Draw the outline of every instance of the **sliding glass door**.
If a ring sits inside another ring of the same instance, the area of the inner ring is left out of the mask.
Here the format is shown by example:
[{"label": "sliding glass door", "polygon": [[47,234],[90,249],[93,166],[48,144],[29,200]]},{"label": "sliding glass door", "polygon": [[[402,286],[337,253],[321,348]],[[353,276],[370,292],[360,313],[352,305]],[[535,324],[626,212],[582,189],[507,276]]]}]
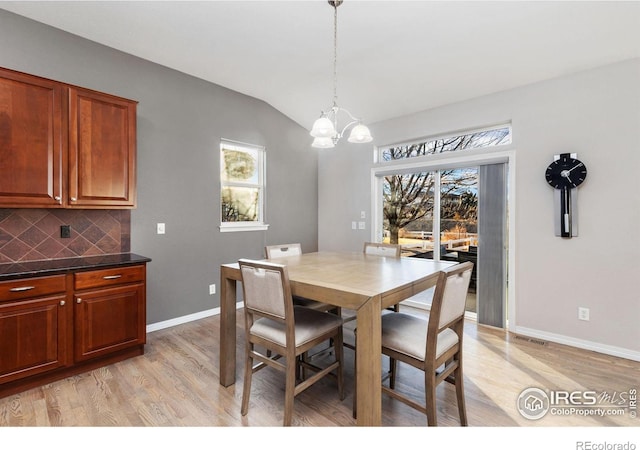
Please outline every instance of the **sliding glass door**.
[{"label": "sliding glass door", "polygon": [[[457,261],[467,260],[476,261],[478,248],[478,189],[479,171],[476,167],[388,175],[382,178],[383,202],[383,242],[400,243],[403,248],[403,256],[429,259]],[[474,269],[467,305],[467,311],[476,313],[476,278]],[[418,307],[430,305],[430,292],[412,300]]]},{"label": "sliding glass door", "polygon": [[[459,262],[470,261],[475,264],[466,305],[467,312],[477,317],[478,322],[502,328],[506,327],[507,265],[508,240],[507,229],[507,164],[501,162],[468,167],[442,168],[434,170],[414,170],[406,169],[401,172],[378,175],[378,185],[381,191],[381,225],[380,241],[401,244],[403,257],[424,258]],[[432,291],[427,291],[406,301],[407,305],[426,309],[430,307]]]}]

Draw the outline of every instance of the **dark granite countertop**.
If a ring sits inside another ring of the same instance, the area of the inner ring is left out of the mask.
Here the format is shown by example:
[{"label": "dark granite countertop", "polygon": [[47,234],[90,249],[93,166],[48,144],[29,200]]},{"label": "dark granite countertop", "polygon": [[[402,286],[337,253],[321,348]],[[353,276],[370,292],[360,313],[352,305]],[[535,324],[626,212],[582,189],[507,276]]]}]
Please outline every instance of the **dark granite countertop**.
[{"label": "dark granite countertop", "polygon": [[67,273],[71,271],[89,270],[93,269],[111,267],[124,266],[150,262],[150,258],[131,253],[122,253],[96,256],[34,261],[11,263],[0,264],[0,281],[30,277],[43,276]]}]

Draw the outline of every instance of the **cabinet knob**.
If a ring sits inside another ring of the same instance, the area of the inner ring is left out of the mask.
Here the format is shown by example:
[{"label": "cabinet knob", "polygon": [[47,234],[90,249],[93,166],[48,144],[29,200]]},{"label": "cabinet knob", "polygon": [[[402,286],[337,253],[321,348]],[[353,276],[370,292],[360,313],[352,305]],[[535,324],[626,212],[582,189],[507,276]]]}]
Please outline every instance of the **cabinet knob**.
[{"label": "cabinet knob", "polygon": [[61,199],[61,197],[59,196],[55,196],[54,199],[59,202]]},{"label": "cabinet knob", "polygon": [[77,201],[77,198],[76,197],[71,197],[71,201],[75,201],[73,202]]},{"label": "cabinet knob", "polygon": [[67,303],[63,300],[61,300],[59,304],[61,305],[59,306],[63,306]]},{"label": "cabinet knob", "polygon": [[80,304],[82,301],[82,299],[81,298],[77,298],[76,302],[78,303],[76,304]]}]

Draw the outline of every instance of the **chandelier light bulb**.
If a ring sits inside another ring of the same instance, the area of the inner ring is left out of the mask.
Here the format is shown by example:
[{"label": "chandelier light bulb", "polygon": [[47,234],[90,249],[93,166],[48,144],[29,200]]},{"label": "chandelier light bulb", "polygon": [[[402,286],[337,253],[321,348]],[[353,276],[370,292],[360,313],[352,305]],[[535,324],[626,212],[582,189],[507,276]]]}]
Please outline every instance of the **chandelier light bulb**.
[{"label": "chandelier light bulb", "polygon": [[314,122],[313,127],[310,133],[314,138],[330,138],[337,134],[333,123],[328,117],[324,116],[319,118]]},{"label": "chandelier light bulb", "polygon": [[364,143],[371,142],[373,139],[371,135],[370,130],[365,125],[361,124],[357,124],[357,125],[353,127],[347,142],[354,143]]},{"label": "chandelier light bulb", "polygon": [[328,148],[332,148],[335,146],[332,138],[330,137],[316,137],[312,143],[312,147],[317,148],[325,149]]}]

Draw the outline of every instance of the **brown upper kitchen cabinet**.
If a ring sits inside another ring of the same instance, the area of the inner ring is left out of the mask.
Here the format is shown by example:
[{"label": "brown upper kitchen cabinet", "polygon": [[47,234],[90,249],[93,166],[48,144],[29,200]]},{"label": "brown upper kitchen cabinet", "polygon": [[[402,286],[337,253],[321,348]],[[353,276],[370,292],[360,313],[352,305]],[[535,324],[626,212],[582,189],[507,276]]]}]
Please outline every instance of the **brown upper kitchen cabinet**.
[{"label": "brown upper kitchen cabinet", "polygon": [[128,209],[136,206],[136,114],[137,102],[130,100],[34,76],[0,68],[0,207],[13,208],[31,208]]},{"label": "brown upper kitchen cabinet", "polygon": [[69,87],[69,205],[73,207],[135,207],[136,122],[136,103],[131,101],[79,88]]},{"label": "brown upper kitchen cabinet", "polygon": [[63,162],[65,149],[63,127],[63,99],[64,87],[60,83],[0,68],[0,207],[44,207],[48,208],[59,207],[63,204]]}]

